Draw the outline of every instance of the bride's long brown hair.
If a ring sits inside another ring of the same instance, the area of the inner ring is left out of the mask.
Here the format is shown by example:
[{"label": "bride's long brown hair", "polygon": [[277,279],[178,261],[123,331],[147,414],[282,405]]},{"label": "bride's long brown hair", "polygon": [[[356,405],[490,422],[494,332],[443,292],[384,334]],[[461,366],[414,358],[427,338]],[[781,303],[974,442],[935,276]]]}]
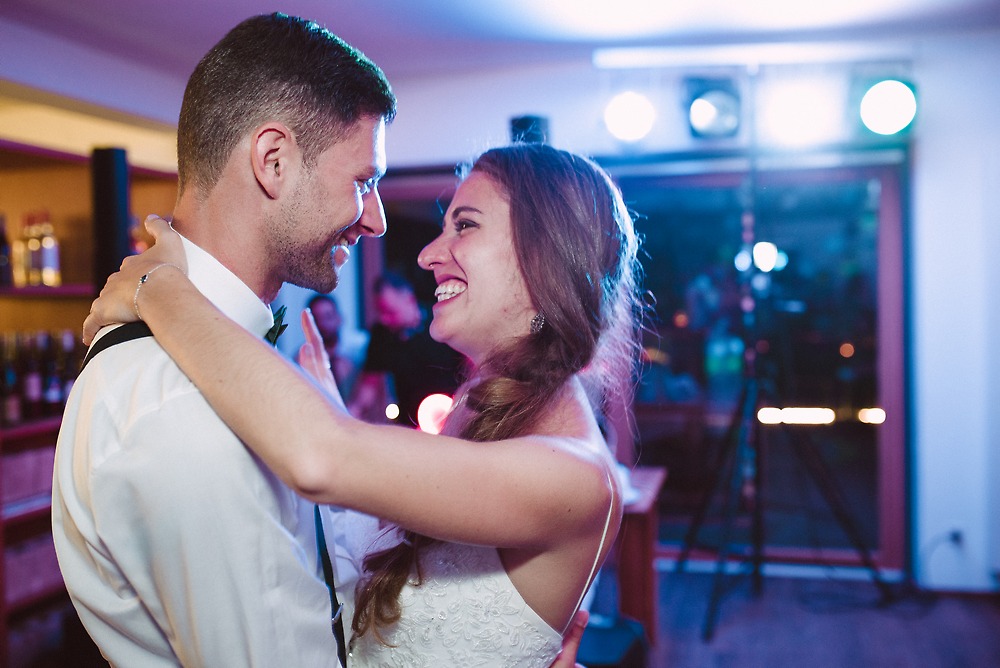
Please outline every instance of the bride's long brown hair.
[{"label": "bride's long brown hair", "polygon": [[[602,410],[612,401],[626,401],[638,356],[637,241],[632,221],[619,191],[605,171],[587,158],[539,144],[519,144],[487,151],[460,172],[463,177],[474,171],[488,176],[506,196],[510,206],[513,243],[534,307],[546,317],[542,330],[493,353],[478,371],[482,379],[468,390],[466,400],[472,416],[455,435],[468,440],[486,442],[528,434],[572,375],[584,372],[590,388],[597,388],[595,409]],[[381,630],[400,620],[401,612],[398,596],[413,570],[421,580],[418,557],[421,548],[436,540],[401,528],[405,539],[394,547],[368,555],[363,562],[368,576],[359,583],[352,629],[359,636],[371,631],[379,641],[385,643]]]}]

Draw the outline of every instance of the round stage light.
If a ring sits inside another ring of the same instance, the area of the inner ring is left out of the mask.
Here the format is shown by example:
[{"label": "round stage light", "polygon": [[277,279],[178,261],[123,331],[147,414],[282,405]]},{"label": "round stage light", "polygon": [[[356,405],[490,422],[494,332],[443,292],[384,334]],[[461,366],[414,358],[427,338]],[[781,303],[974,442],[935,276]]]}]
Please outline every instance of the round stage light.
[{"label": "round stage light", "polygon": [[725,137],[734,135],[739,127],[740,103],[736,95],[729,91],[718,89],[705,91],[693,99],[689,107],[689,121],[692,133],[699,137]]},{"label": "round stage light", "polygon": [[605,124],[610,133],[619,140],[627,142],[635,142],[645,137],[652,129],[656,115],[655,109],[651,101],[647,97],[633,91],[627,91],[614,97],[605,108],[604,117]]},{"label": "round stage light", "polygon": [[909,85],[897,80],[884,80],[872,86],[863,96],[860,106],[860,116],[866,128],[879,135],[893,135],[903,130],[910,125],[916,115],[916,98],[913,90]]}]

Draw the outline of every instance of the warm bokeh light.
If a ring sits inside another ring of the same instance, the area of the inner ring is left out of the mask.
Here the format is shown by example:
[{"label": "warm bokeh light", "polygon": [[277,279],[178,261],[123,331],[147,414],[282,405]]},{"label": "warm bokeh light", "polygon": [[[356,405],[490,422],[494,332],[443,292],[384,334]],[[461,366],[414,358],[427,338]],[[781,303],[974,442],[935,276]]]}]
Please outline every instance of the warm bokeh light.
[{"label": "warm bokeh light", "polygon": [[453,403],[452,397],[442,394],[431,394],[420,402],[417,413],[417,422],[420,430],[428,433],[439,434]]},{"label": "warm bokeh light", "polygon": [[881,424],[885,422],[886,416],[884,409],[878,408],[863,408],[858,411],[858,420],[863,423],[870,424]]},{"label": "warm bokeh light", "polygon": [[845,358],[849,358],[853,357],[855,353],[855,349],[854,345],[849,342],[841,343],[839,350],[840,355]]},{"label": "warm bokeh light", "polygon": [[385,410],[385,414],[386,418],[390,420],[394,420],[399,417],[400,411],[398,405],[391,403],[386,406]]},{"label": "warm bokeh light", "polygon": [[675,327],[682,329],[688,327],[690,323],[689,316],[683,311],[679,311],[674,314],[673,322]]},{"label": "warm bokeh light", "polygon": [[763,407],[757,413],[758,421],[764,424],[780,424],[815,425],[832,424],[835,419],[835,411],[829,408],[817,407],[787,407],[783,408],[771,407]]}]

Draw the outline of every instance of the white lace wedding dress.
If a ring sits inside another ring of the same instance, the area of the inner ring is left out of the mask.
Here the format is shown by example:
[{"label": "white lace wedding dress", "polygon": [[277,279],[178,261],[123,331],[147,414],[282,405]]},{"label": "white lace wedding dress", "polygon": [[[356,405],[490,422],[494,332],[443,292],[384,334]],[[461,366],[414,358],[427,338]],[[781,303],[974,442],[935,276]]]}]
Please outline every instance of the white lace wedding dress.
[{"label": "white lace wedding dress", "polygon": [[378,643],[371,632],[353,641],[348,661],[349,668],[447,668],[451,667],[548,668],[561,649],[561,634],[538,616],[521,597],[504,570],[496,548],[439,543],[423,548],[420,559],[424,580],[420,586],[406,585],[401,594],[402,616],[399,622],[383,632],[393,648]]},{"label": "white lace wedding dress", "polygon": [[[526,603],[507,575],[496,548],[447,543],[434,543],[421,549],[419,558],[423,582],[416,587],[413,576],[400,593],[401,619],[382,632],[390,646],[379,643],[371,632],[353,640],[349,644],[348,668],[548,668],[561,650],[562,632],[553,628]],[[375,537],[377,520],[367,528],[355,527],[361,534],[368,533],[369,541],[356,541],[351,551],[360,564],[361,544],[367,544],[367,550],[388,548],[391,539],[385,534]],[[614,505],[612,501],[588,581],[593,580],[610,526]],[[577,606],[583,601],[583,591]]]}]

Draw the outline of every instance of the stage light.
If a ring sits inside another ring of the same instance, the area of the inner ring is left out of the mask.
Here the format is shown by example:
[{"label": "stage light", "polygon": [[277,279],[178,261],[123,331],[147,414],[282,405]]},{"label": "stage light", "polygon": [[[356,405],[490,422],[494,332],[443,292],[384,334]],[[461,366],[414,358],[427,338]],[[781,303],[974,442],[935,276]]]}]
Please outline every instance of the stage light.
[{"label": "stage light", "polygon": [[914,90],[910,85],[896,79],[887,79],[870,86],[861,101],[859,112],[864,126],[874,133],[885,136],[897,134],[910,126],[916,114],[917,105]]},{"label": "stage light", "polygon": [[740,123],[740,98],[735,85],[731,80],[707,79],[690,78],[684,81],[687,90],[689,127],[693,137],[704,138],[730,137],[737,133]]},{"label": "stage light", "polygon": [[446,417],[451,409],[453,401],[452,397],[442,394],[432,394],[421,401],[417,411],[417,421],[419,429],[424,432],[435,434],[440,433]]},{"label": "stage light", "polygon": [[845,110],[842,86],[831,76],[807,75],[772,81],[758,93],[756,114],[761,143],[793,147],[798,147],[828,143],[843,135]]},{"label": "stage light", "polygon": [[645,137],[651,130],[655,121],[656,113],[652,102],[645,96],[633,91],[627,91],[616,96],[609,102],[605,109],[604,116],[605,125],[611,134],[618,139],[625,142],[633,142],[638,141]]}]

